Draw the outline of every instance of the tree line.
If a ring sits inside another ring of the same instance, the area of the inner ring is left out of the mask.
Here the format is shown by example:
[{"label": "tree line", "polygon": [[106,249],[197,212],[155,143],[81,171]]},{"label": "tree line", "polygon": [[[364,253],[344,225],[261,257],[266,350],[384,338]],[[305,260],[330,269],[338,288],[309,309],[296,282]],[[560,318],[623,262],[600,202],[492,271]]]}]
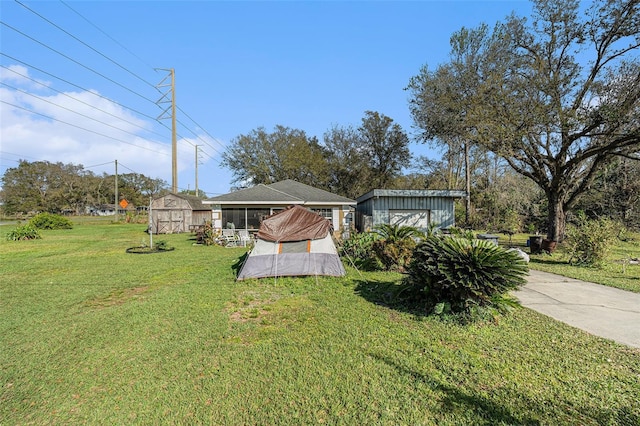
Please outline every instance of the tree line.
[{"label": "tree line", "polygon": [[[115,190],[116,176],[108,174],[97,175],[84,169],[82,165],[55,163],[44,161],[29,162],[21,159],[17,167],[7,169],[2,178],[2,191],[0,195],[4,214],[9,215],[24,214],[35,212],[86,214],[86,208],[115,203]],[[160,179],[154,179],[138,173],[127,173],[117,175],[119,200],[124,198],[135,206],[147,206],[150,198],[168,192],[166,182]]]}]

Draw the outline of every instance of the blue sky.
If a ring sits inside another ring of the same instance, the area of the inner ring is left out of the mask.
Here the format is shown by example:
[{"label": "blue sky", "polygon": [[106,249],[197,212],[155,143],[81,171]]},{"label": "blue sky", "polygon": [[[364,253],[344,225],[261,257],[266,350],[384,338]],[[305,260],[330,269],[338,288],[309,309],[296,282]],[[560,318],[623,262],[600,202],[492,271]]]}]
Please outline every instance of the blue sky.
[{"label": "blue sky", "polygon": [[[236,137],[263,126],[270,132],[277,124],[301,130],[322,140],[323,134],[334,125],[358,127],[367,109],[388,115],[410,135],[413,131],[405,88],[410,78],[418,73],[423,65],[434,67],[448,60],[450,34],[464,26],[473,28],[483,22],[492,25],[514,12],[522,17],[532,14],[529,1],[316,1],[257,1],[133,1],[0,1],[0,9],[0,133],[0,175],[20,159],[81,164],[95,173],[114,173],[114,160],[118,160],[120,173],[137,172],[171,182],[171,137],[169,120],[155,120],[163,111],[154,103],[162,96],[155,87],[168,73],[153,68],[175,68],[178,129],[178,188],[195,189],[195,144],[200,152],[198,171],[199,188],[211,196],[229,191],[232,178],[230,171],[219,166],[220,153]],[[422,145],[412,144],[413,154],[438,155]]]}]

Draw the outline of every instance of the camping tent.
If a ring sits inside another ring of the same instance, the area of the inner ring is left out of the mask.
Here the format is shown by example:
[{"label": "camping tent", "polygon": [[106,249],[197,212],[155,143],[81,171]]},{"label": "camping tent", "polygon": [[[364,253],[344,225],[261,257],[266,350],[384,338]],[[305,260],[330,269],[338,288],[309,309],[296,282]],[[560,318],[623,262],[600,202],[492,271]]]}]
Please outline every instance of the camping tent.
[{"label": "camping tent", "polygon": [[331,236],[332,226],[328,220],[313,212],[299,205],[295,205],[272,215],[262,221],[256,237],[256,244],[247,257],[238,275],[238,280],[253,278],[287,276],[315,275],[344,276],[345,271],[337,252]]}]

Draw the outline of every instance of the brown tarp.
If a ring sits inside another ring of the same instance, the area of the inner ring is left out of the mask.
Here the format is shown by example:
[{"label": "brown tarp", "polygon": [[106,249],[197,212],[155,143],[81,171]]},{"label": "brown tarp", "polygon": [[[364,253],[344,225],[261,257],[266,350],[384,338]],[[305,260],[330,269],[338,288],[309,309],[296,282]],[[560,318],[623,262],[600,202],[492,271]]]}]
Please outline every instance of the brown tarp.
[{"label": "brown tarp", "polygon": [[285,242],[309,240],[314,240],[324,238],[333,229],[330,221],[311,211],[299,205],[294,205],[283,211],[274,214],[263,220],[257,234],[257,238],[269,241],[278,242]]}]

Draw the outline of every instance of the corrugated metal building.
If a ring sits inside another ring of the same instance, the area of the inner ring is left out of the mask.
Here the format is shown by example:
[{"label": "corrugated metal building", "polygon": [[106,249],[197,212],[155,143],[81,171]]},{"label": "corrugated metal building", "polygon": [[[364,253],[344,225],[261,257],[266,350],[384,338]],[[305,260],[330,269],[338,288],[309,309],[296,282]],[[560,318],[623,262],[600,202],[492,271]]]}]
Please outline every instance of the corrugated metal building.
[{"label": "corrugated metal building", "polygon": [[448,228],[455,225],[454,202],[456,198],[466,198],[466,191],[444,190],[399,190],[375,189],[357,198],[356,217],[356,228],[360,231],[367,231],[379,224],[397,224],[403,226],[412,226],[426,231],[430,224],[434,224],[439,228]]}]

